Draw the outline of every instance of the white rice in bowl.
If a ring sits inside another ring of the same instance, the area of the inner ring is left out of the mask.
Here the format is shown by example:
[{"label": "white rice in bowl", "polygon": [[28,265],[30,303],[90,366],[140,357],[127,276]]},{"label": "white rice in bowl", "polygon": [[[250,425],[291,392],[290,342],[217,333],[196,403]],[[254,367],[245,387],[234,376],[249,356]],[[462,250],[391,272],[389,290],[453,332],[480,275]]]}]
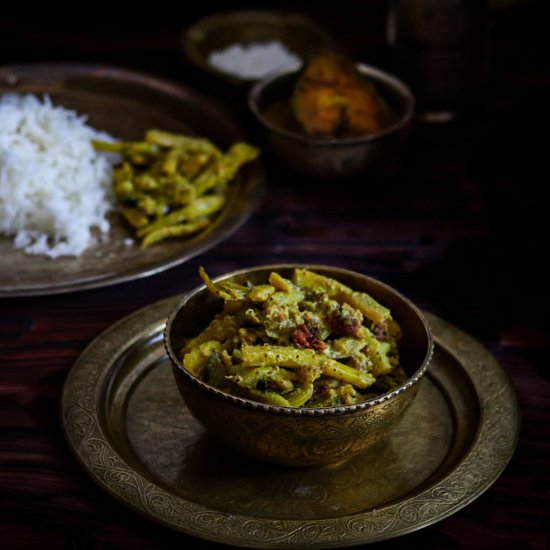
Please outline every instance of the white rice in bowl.
[{"label": "white rice in bowl", "polygon": [[13,238],[14,245],[31,254],[43,254],[53,258],[64,255],[77,256],[95,243],[94,233],[106,238],[110,227],[107,216],[114,204],[111,188],[112,166],[117,160],[114,156],[96,152],[90,140],[114,141],[112,137],[87,125],[85,117],[63,107],[53,104],[47,95],[41,100],[33,95],[6,94],[0,97],[0,234]]}]

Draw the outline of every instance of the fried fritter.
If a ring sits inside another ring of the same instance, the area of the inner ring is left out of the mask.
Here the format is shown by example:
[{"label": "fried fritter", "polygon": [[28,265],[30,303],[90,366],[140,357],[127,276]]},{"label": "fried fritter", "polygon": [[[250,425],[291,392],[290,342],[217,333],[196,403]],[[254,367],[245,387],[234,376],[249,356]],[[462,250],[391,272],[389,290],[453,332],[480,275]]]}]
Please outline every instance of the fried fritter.
[{"label": "fried fritter", "polygon": [[295,86],[292,99],[292,107],[295,117],[307,134],[332,136],[372,134],[382,130],[384,119],[384,109],[373,85],[361,76],[354,65],[342,55],[332,52],[325,52],[311,58]]}]

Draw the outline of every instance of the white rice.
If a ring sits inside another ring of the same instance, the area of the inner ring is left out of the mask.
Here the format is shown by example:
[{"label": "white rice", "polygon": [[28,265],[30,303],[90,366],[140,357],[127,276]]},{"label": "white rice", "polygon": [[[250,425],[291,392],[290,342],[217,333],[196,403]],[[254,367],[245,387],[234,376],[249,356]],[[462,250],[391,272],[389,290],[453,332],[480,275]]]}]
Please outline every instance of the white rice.
[{"label": "white rice", "polygon": [[301,62],[301,58],[291,51],[283,44],[276,40],[263,42],[253,42],[246,44],[232,44],[221,50],[211,52],[208,59],[209,63],[214,67],[224,72],[244,78],[261,78],[270,72],[283,67]]},{"label": "white rice", "polygon": [[111,180],[114,156],[97,153],[91,143],[91,139],[114,141],[110,136],[87,125],[85,117],[63,107],[54,105],[47,96],[41,100],[33,95],[6,94],[0,97],[0,234],[13,238],[14,246],[32,254],[43,254],[53,258],[64,255],[78,256],[95,242],[94,230],[105,238],[110,228],[106,215],[112,207]]}]

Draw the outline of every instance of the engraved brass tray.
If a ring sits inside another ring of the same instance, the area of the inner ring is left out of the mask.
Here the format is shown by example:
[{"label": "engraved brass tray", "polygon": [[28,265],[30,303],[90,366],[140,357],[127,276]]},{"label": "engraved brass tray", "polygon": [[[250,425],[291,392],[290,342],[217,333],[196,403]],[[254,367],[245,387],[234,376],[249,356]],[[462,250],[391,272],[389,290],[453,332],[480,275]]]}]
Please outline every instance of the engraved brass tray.
[{"label": "engraved brass tray", "polygon": [[265,464],[240,456],[209,437],[191,415],[179,396],[161,338],[165,320],[181,296],[176,296],[145,307],[113,325],[88,346],[69,373],[63,391],[61,413],[65,435],[76,456],[93,479],[119,501],[154,521],[194,537],[237,546],[261,548],[328,548],[352,546],[396,537],[432,524],[462,509],[489,488],[502,472],[516,448],[521,414],[511,381],[493,356],[478,341],[432,314],[426,314],[434,332],[436,345],[433,361],[415,402],[397,427],[371,449],[345,463],[330,467],[294,468]]}]

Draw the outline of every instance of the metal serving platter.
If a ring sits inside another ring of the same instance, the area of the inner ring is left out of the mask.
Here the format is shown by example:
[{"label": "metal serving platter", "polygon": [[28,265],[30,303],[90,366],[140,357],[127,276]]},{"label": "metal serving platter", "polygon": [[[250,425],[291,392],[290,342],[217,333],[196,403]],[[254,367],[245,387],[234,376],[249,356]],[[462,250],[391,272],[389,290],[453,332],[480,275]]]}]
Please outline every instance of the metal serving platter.
[{"label": "metal serving platter", "polygon": [[388,436],[366,452],[334,467],[292,468],[265,464],[239,455],[210,438],[190,414],[177,391],[161,337],[166,317],[182,296],[172,297],[143,308],[118,322],[93,341],[75,363],[66,380],[62,397],[62,424],[70,446],[89,475],[113,497],[148,519],[197,538],[243,547],[309,549],[354,546],[400,536],[439,521],[471,503],[494,483],[515,451],[521,415],[512,383],[494,357],[476,340],[438,317],[425,313],[433,329],[436,345],[433,361],[418,396],[399,425]]},{"label": "metal serving platter", "polygon": [[[0,93],[32,93],[41,96],[48,94],[53,102],[86,116],[89,124],[122,140],[140,140],[147,129],[154,128],[207,137],[223,148],[244,137],[240,127],[220,104],[180,84],[159,79],[153,76],[115,67],[75,64],[30,64],[0,67]],[[112,227],[108,241],[90,248],[80,257],[64,257],[53,259],[44,256],[30,255],[14,248],[11,238],[0,237],[0,298],[63,293],[110,285],[156,274],[180,264],[214,246],[237,230],[255,209],[265,190],[265,179],[261,163],[257,161],[245,166],[240,175],[231,185],[231,192],[224,209],[210,228],[192,238],[167,240],[143,251],[138,245],[128,246],[128,240],[131,236],[128,228],[118,215],[111,216]]]}]

